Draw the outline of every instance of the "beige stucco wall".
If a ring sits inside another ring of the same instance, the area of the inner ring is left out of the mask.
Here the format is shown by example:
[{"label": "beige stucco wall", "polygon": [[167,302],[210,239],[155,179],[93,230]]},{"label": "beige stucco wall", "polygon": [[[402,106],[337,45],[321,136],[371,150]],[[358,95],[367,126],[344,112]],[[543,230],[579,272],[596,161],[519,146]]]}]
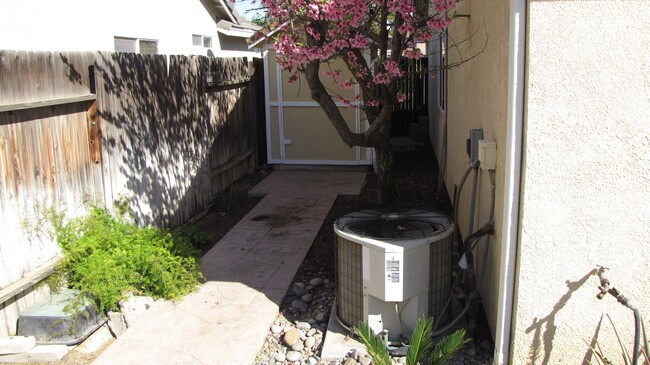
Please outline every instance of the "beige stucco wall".
[{"label": "beige stucco wall", "polygon": [[646,1],[530,1],[528,12],[527,73],[523,181],[515,321],[512,364],[581,364],[589,360],[587,341],[591,343],[596,336],[609,359],[620,361],[620,353],[605,313],[610,315],[630,349],[633,334],[632,313],[608,297],[599,302],[596,298],[598,279],[590,274],[597,264],[608,266],[611,282],[646,314],[646,327],[650,313],[650,129],[650,5]]},{"label": "beige stucco wall", "polygon": [[[510,364],[584,363],[590,359],[587,342],[600,344],[610,359],[620,359],[620,352],[605,313],[610,315],[630,348],[633,334],[632,314],[609,297],[599,302],[595,297],[599,280],[591,272],[598,264],[610,267],[608,274],[613,283],[650,317],[650,281],[648,273],[650,257],[650,120],[650,3],[642,1],[545,1],[528,1],[524,154],[522,172],[521,217]],[[484,2],[468,0],[464,2],[458,13],[471,17],[457,19],[450,29],[452,39],[462,42],[470,33],[478,32],[460,48],[463,58],[478,54],[488,38],[485,51],[469,62],[449,71],[448,135],[446,185],[451,196],[468,164],[464,146],[470,128],[483,128],[486,139],[497,140],[498,154],[496,174],[496,226],[501,228],[503,196],[507,102],[509,0]],[[486,275],[480,288],[489,323],[494,336],[497,311],[497,282],[502,235],[498,230],[490,242]],[[478,225],[484,222],[489,203],[488,176],[482,172],[479,182]],[[437,157],[441,155],[445,114],[437,113],[434,118],[431,137]],[[467,184],[461,196],[459,223],[463,236],[467,234],[469,188]],[[450,62],[459,60],[459,54],[452,49],[449,53]],[[482,253],[476,252],[480,277]]]},{"label": "beige stucco wall", "polygon": [[[475,128],[483,129],[484,139],[497,141],[497,167],[495,172],[496,190],[495,219],[497,228],[502,220],[502,204],[504,173],[507,108],[508,1],[499,0],[490,2],[469,0],[462,3],[457,13],[470,16],[456,19],[450,28],[448,59],[450,64],[464,60],[470,61],[449,70],[448,118],[448,140],[445,183],[452,199],[457,186],[469,165],[469,161],[465,148],[469,130]],[[481,283],[480,290],[489,323],[494,337],[497,309],[499,262],[502,232],[497,231],[488,242],[484,238],[475,251],[477,275]],[[478,182],[478,192],[474,223],[474,230],[487,223],[490,203],[490,181],[488,173],[481,170]],[[468,235],[469,210],[472,182],[471,175],[463,187],[459,207],[458,225],[464,238]],[[438,113],[436,122],[432,124],[432,143],[438,159],[442,156],[442,137],[445,116],[436,109]],[[454,42],[459,43],[465,40],[458,48],[453,46]],[[486,260],[483,252],[489,246]]]}]

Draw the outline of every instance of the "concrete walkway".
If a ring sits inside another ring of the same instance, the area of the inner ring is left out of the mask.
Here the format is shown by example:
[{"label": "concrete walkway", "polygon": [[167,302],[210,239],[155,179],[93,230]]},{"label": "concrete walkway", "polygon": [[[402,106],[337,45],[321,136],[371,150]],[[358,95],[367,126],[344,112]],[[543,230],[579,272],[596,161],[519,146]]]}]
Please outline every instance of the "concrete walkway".
[{"label": "concrete walkway", "polygon": [[365,171],[307,171],[281,170],[273,172],[248,194],[265,195],[257,206],[209,251],[202,259],[202,269],[207,281],[194,293],[177,302],[157,301],[143,316],[92,363],[97,365],[194,364],[208,364],[251,365],[264,342],[268,329],[278,313],[279,306],[338,194],[359,194],[365,178]]}]

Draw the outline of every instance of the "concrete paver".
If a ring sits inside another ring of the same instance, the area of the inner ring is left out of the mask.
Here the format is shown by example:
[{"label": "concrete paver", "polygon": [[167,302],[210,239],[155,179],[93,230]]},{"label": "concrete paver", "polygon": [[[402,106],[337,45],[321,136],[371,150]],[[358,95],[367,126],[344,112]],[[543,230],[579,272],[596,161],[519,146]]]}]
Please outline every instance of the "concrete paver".
[{"label": "concrete paver", "polygon": [[184,365],[231,364],[251,365],[263,343],[269,328],[278,312],[279,306],[331,207],[338,194],[359,194],[366,175],[365,171],[326,171],[283,170],[275,171],[251,190],[249,194],[264,197],[255,208],[210,250],[202,259],[202,270],[206,280],[197,291],[177,302],[158,301],[131,327],[96,359],[92,364],[101,365],[180,364]]}]

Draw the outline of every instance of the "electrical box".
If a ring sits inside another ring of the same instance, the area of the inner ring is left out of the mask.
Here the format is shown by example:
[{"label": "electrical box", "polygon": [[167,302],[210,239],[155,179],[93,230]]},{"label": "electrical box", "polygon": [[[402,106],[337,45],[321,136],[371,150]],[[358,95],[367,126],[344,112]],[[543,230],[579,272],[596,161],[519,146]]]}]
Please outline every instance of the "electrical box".
[{"label": "electrical box", "polygon": [[480,140],[478,143],[478,159],[480,163],[480,168],[484,170],[496,170],[496,150],[497,146],[495,141],[490,141]]}]

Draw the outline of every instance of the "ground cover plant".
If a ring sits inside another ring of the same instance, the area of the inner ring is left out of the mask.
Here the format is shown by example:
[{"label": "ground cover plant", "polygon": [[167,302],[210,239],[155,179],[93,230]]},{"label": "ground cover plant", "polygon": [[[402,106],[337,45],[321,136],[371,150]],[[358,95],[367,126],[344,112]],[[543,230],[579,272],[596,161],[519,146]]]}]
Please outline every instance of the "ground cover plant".
[{"label": "ground cover plant", "polygon": [[123,210],[113,212],[93,204],[86,215],[73,219],[66,219],[64,213],[51,211],[50,215],[55,237],[60,245],[63,255],[61,263],[49,281],[55,289],[64,285],[89,295],[94,301],[99,311],[117,310],[119,301],[130,294],[143,295],[166,299],[177,298],[189,293],[198,285],[200,277],[198,251],[195,247],[201,236],[182,230],[173,231],[155,227],[139,227],[130,220],[128,213]]}]

